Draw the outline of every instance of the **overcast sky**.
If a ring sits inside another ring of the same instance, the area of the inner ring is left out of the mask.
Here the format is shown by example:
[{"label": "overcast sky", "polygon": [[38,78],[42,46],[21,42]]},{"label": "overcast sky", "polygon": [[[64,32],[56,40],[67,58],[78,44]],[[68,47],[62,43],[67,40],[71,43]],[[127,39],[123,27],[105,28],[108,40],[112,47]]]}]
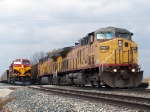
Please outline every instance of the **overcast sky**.
[{"label": "overcast sky", "polygon": [[146,0],[63,0],[4,0],[0,0],[0,63],[0,76],[7,69],[13,60],[19,58],[23,58],[30,59],[31,55],[35,53],[40,51],[47,52],[52,50],[56,48],[71,46],[81,38],[87,34],[98,29],[111,26],[120,28],[124,28],[134,33],[133,40],[138,44],[139,56],[140,63],[144,64],[143,65],[144,73],[144,77],[150,77],[149,71],[150,67],[150,33],[150,1]]}]

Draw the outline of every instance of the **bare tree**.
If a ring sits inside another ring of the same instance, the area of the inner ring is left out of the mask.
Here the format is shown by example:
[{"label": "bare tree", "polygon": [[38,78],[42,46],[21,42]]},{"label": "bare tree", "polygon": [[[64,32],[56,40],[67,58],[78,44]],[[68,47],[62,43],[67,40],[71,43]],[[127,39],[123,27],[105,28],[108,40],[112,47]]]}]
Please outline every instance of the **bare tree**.
[{"label": "bare tree", "polygon": [[46,57],[46,52],[45,54],[42,50],[41,52],[37,52],[30,56],[31,65],[33,66],[34,65],[38,64],[40,59]]},{"label": "bare tree", "polygon": [[39,60],[46,57],[47,56],[52,54],[58,51],[60,49],[54,49],[50,51],[45,53],[43,51],[34,53],[34,54],[30,56],[31,66],[33,66],[39,63]]}]

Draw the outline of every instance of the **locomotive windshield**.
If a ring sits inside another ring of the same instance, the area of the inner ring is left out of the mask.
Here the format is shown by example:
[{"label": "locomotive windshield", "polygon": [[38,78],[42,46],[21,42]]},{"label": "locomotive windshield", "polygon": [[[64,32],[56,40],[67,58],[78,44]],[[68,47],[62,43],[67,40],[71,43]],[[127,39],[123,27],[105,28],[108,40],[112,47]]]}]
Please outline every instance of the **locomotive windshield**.
[{"label": "locomotive windshield", "polygon": [[28,61],[23,61],[22,64],[26,65],[30,65],[30,62]]},{"label": "locomotive windshield", "polygon": [[97,33],[96,37],[98,38],[96,39],[111,39],[115,36],[114,35],[113,33]]},{"label": "locomotive windshield", "polygon": [[14,64],[21,64],[21,62],[17,61],[15,62],[12,63]]},{"label": "locomotive windshield", "polygon": [[126,33],[117,33],[116,36],[116,38],[124,38],[130,40],[131,40],[131,35]]}]

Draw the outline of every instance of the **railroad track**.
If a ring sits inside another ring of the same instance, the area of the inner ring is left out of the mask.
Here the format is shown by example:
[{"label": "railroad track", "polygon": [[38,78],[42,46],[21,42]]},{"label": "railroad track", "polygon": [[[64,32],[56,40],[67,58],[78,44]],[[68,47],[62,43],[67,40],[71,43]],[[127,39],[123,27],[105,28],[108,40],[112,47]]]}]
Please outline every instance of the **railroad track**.
[{"label": "railroad track", "polygon": [[[104,88],[95,88],[87,87],[89,91],[90,90],[92,89],[93,90],[106,91],[110,91],[123,92],[130,92],[134,93],[132,92],[137,93],[150,93],[150,89],[138,88],[126,89],[122,89],[110,88],[112,89],[108,88],[110,89]],[[83,86],[82,89],[84,89]]]},{"label": "railroad track", "polygon": [[[135,93],[142,93],[140,94],[146,93],[144,94],[150,93],[150,89],[140,88],[134,88],[124,89],[110,88],[101,88],[97,87],[85,86],[84,87],[80,86],[62,86],[63,87],[69,87],[73,89],[77,89],[88,90],[104,91],[112,92],[110,91],[117,92],[126,92],[130,93],[128,92]],[[57,84],[56,88],[61,87],[61,86],[58,86]]]},{"label": "railroad track", "polygon": [[[106,91],[113,91],[122,92],[120,91],[125,92],[123,91],[128,92],[142,93],[150,93],[150,89],[140,88],[134,88],[122,89],[118,88],[120,89],[114,88],[102,88],[94,87],[96,88],[90,87],[85,87],[86,89],[91,90],[92,89],[93,90]],[[77,87],[80,88],[84,89],[84,87]]]},{"label": "railroad track", "polygon": [[150,109],[150,98],[138,97],[129,96],[117,95],[112,94],[100,93],[91,92],[75,90],[65,89],[57,88],[45,87],[39,86],[41,87],[33,87],[29,86],[29,88],[30,88],[42,91],[55,93],[56,94],[65,96],[76,97],[88,100],[93,100],[99,102],[106,102],[110,104],[123,106],[128,107],[134,108],[146,111],[149,111]]}]

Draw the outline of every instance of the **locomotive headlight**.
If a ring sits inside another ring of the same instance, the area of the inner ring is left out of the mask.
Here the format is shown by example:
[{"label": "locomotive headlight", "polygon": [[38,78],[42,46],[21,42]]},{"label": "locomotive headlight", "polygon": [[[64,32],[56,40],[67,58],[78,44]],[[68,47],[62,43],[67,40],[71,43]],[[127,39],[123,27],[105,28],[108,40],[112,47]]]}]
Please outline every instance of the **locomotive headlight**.
[{"label": "locomotive headlight", "polygon": [[134,67],[133,69],[131,69],[132,72],[136,72],[135,71]]},{"label": "locomotive headlight", "polygon": [[119,43],[118,46],[119,46],[123,45]]},{"label": "locomotive headlight", "polygon": [[118,43],[122,43],[121,39],[120,41],[119,39]]},{"label": "locomotive headlight", "polygon": [[122,41],[120,39],[118,42],[118,46],[121,46],[122,45]]},{"label": "locomotive headlight", "polygon": [[117,72],[117,69],[113,69],[113,72]]}]

